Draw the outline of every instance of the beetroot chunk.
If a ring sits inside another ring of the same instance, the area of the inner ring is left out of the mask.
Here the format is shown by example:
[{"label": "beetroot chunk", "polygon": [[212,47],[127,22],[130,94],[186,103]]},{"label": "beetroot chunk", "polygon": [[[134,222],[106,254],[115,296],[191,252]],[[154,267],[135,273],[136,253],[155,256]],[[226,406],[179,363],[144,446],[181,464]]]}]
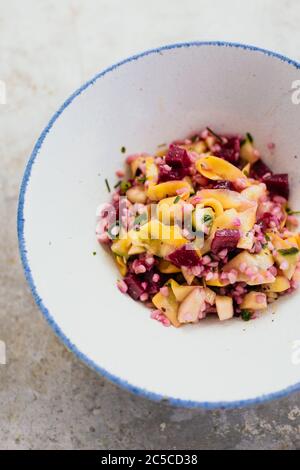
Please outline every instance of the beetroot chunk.
[{"label": "beetroot chunk", "polygon": [[186,150],[174,144],[171,144],[167,154],[165,160],[166,165],[159,165],[159,182],[162,182],[176,180],[181,180],[186,176],[190,174],[190,169],[191,161]]},{"label": "beetroot chunk", "polygon": [[288,174],[275,174],[271,175],[266,175],[263,179],[263,181],[266,185],[268,189],[272,194],[281,196],[288,200],[289,196],[289,181]]},{"label": "beetroot chunk", "polygon": [[226,144],[221,144],[221,149],[217,151],[214,152],[214,155],[223,159],[233,164],[237,164],[238,161],[240,157],[240,139],[237,137],[229,137],[228,136]]},{"label": "beetroot chunk", "polygon": [[159,182],[163,182],[177,180],[182,180],[188,174],[185,169],[186,168],[175,167],[170,169],[166,169],[165,165],[159,165]]},{"label": "beetroot chunk", "polygon": [[201,264],[201,259],[197,253],[194,249],[187,245],[185,245],[180,248],[176,250],[168,256],[168,258],[175,266],[179,267],[183,266],[186,267],[190,267],[197,266]]},{"label": "beetroot chunk", "polygon": [[216,254],[220,251],[225,248],[230,250],[236,248],[240,238],[240,234],[239,230],[235,229],[222,229],[216,231],[214,238],[212,242],[211,249],[212,253]]},{"label": "beetroot chunk", "polygon": [[254,163],[251,167],[250,176],[255,179],[261,179],[268,174],[272,174],[272,172],[268,166],[260,159]]},{"label": "beetroot chunk", "polygon": [[125,282],[128,288],[127,294],[135,300],[138,300],[143,293],[145,292],[142,286],[142,281],[139,280],[135,274],[128,274],[124,279]]},{"label": "beetroot chunk", "polygon": [[191,161],[186,150],[180,147],[173,144],[171,144],[165,159],[167,165],[171,166],[172,168],[177,167],[182,168],[186,168],[190,167],[191,163]]},{"label": "beetroot chunk", "polygon": [[[157,293],[159,291],[160,287],[162,287],[166,281],[167,280],[165,275],[161,274],[159,271],[154,268],[149,271],[145,271],[147,272],[142,275],[143,279],[147,284],[146,291],[149,295],[153,295]],[[159,280],[156,282],[153,281],[153,277],[156,273],[159,277]]]}]

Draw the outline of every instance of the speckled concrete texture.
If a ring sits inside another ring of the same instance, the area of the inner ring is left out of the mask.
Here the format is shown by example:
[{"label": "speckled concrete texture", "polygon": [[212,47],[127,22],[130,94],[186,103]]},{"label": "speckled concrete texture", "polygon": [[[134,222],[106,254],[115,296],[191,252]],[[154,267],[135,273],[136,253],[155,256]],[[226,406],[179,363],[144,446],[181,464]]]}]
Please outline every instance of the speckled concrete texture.
[{"label": "speckled concrete texture", "polygon": [[277,50],[300,61],[299,40],[300,3],[296,0],[254,0],[250,2],[229,0],[154,0],[150,2],[135,0],[0,0],[0,79],[7,84],[7,104],[0,104],[0,337],[7,344],[7,365],[0,365],[0,449],[278,449],[300,449],[300,395],[242,410],[220,411],[185,410],[151,402],[123,391],[97,375],[82,364],[62,346],[44,320],[34,303],[25,282],[18,255],[16,232],[16,212],[18,191],[25,163],[39,133],[55,110],[73,90],[104,67],[140,50],[178,41],[220,39],[245,42]]}]

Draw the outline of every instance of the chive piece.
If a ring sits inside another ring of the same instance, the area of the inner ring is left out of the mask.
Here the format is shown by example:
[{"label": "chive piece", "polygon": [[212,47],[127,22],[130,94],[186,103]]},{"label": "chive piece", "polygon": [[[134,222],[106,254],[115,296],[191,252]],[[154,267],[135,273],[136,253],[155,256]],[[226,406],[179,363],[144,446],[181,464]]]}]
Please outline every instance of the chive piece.
[{"label": "chive piece", "polygon": [[121,184],[121,180],[119,181],[114,185],[114,189],[118,188]]},{"label": "chive piece", "polygon": [[204,223],[208,223],[212,221],[212,219],[211,215],[207,214],[206,213],[203,217],[203,221]]},{"label": "chive piece", "polygon": [[294,211],[289,208],[287,208],[286,211],[287,214],[290,215],[299,215],[300,213],[300,211]]},{"label": "chive piece", "polygon": [[265,238],[268,242],[269,241],[271,240],[269,235],[267,234],[265,234]]},{"label": "chive piece", "polygon": [[97,256],[95,255],[97,254],[95,250],[93,253],[93,256]]},{"label": "chive piece", "polygon": [[148,215],[145,213],[143,213],[141,214],[135,218],[134,223],[134,225],[140,225],[140,224],[148,219]]},{"label": "chive piece", "polygon": [[284,249],[279,249],[278,251],[281,255],[286,256],[293,255],[299,253],[299,249],[295,247],[290,247],[292,248]]},{"label": "chive piece", "polygon": [[165,143],[161,143],[163,144],[160,144],[156,147],[158,148],[162,148],[167,146],[167,144]]},{"label": "chive piece", "polygon": [[246,139],[242,139],[240,143],[240,147],[241,147],[248,141]]},{"label": "chive piece", "polygon": [[108,181],[106,177],[105,180],[105,181],[107,189],[110,194],[111,190],[111,189]]},{"label": "chive piece", "polygon": [[146,179],[146,176],[142,176],[140,177],[139,178],[138,176],[137,181],[142,184],[145,183]]},{"label": "chive piece", "polygon": [[126,151],[126,147],[124,146],[122,146],[120,150],[121,150],[121,153],[125,153]]},{"label": "chive piece", "polygon": [[180,196],[177,195],[173,202],[173,204],[177,204],[180,200],[181,199]]},{"label": "chive piece", "polygon": [[248,310],[245,309],[241,311],[241,318],[245,321],[249,321],[251,319],[252,313]]},{"label": "chive piece", "polygon": [[247,140],[251,143],[253,143],[254,140],[252,136],[248,131],[246,134]]},{"label": "chive piece", "polygon": [[127,181],[122,181],[120,185],[120,188],[122,193],[126,193],[127,190],[131,187],[131,183]]},{"label": "chive piece", "polygon": [[217,140],[221,143],[223,143],[223,139],[210,128],[208,126],[206,129],[215,137],[216,137]]}]

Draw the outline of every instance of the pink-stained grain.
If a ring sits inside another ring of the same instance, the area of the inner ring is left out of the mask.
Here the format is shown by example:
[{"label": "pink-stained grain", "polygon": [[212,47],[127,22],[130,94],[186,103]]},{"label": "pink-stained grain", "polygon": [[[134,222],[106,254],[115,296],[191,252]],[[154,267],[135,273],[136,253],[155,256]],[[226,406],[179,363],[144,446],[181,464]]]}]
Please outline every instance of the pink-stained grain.
[{"label": "pink-stained grain", "polygon": [[161,287],[160,290],[161,295],[165,296],[163,297],[168,297],[169,295],[169,290],[167,286],[163,286],[165,287]]},{"label": "pink-stained grain", "polygon": [[143,293],[142,295],[141,293],[140,300],[140,301],[144,302],[148,300],[149,296],[148,293]]},{"label": "pink-stained grain", "polygon": [[127,292],[128,288],[127,284],[122,280],[118,280],[117,282],[117,286],[120,291],[121,292],[125,294]]}]

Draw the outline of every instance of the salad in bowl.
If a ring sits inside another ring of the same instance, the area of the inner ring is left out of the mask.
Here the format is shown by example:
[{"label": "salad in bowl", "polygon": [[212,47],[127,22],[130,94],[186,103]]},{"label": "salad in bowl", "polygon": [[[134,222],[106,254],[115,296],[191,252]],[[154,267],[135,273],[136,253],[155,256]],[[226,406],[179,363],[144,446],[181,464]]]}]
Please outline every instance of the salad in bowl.
[{"label": "salad in bowl", "polygon": [[[222,321],[237,317],[246,321],[256,318],[257,313],[264,310],[280,296],[292,293],[297,288],[300,277],[300,235],[296,230],[298,226],[297,214],[288,207],[289,183],[288,174],[276,174],[264,163],[251,135],[220,135],[211,129],[207,128],[189,138],[177,141],[158,149],[155,155],[141,154],[130,155],[125,159],[129,172],[117,171],[119,180],[114,189],[111,202],[100,206],[97,212],[98,221],[96,231],[99,242],[108,246],[111,251],[122,277],[117,283],[119,290],[151,308],[151,317],[164,325],[177,327],[189,323],[197,323],[212,314]],[[270,142],[269,147],[271,152],[275,145]]]}]

